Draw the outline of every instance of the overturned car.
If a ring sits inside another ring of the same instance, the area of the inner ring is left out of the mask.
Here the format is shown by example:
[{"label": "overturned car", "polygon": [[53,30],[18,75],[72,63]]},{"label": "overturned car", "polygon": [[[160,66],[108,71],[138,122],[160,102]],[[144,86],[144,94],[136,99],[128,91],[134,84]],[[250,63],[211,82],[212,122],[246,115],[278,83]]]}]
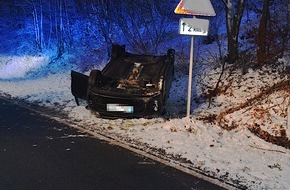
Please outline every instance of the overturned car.
[{"label": "overturned car", "polygon": [[169,49],[166,55],[161,56],[132,54],[125,51],[125,46],[113,45],[110,60],[102,71],[98,70],[92,70],[89,76],[73,71],[71,71],[71,91],[78,105],[78,98],[85,99],[87,102],[89,109],[98,113],[101,117],[112,118],[116,118],[123,117],[127,118],[148,117],[156,116],[162,114],[164,111],[164,105],[169,95],[171,85],[174,75],[174,58],[175,52],[173,49]]}]

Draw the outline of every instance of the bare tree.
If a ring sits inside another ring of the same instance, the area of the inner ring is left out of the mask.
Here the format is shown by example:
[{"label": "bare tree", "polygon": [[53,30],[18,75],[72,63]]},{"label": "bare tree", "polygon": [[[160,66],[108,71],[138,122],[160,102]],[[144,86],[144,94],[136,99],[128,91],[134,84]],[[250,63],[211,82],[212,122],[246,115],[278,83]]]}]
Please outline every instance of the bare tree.
[{"label": "bare tree", "polygon": [[258,48],[257,49],[257,60],[259,64],[260,64],[264,63],[267,58],[267,30],[269,22],[270,14],[269,10],[270,0],[264,0],[262,14],[259,25],[257,39],[257,44]]},{"label": "bare tree", "polygon": [[290,34],[290,0],[288,0],[287,13],[287,26],[286,24],[287,27],[286,32],[287,30],[286,41],[286,46],[285,44],[286,48],[289,44]]},{"label": "bare tree", "polygon": [[44,42],[43,19],[43,9],[42,0],[38,0],[40,1],[38,3],[33,0],[30,1],[30,2],[33,8],[32,10],[33,18],[35,42],[38,50],[39,52],[43,52],[42,51],[44,47]]},{"label": "bare tree", "polygon": [[287,48],[287,44],[289,43],[289,9],[287,5],[289,6],[289,2],[284,1],[280,0],[280,1],[263,0],[263,8],[261,11],[261,16],[258,29],[256,36],[257,52],[257,60],[258,64],[262,64],[275,62],[277,58],[283,55]]},{"label": "bare tree", "polygon": [[122,0],[122,7],[123,11],[118,19],[118,24],[127,42],[136,52],[141,53],[156,53],[159,46],[171,37],[167,31],[167,26],[169,25],[169,21],[173,14],[173,7],[170,6],[170,2],[167,0],[142,0],[128,1]]},{"label": "bare tree", "polygon": [[63,8],[62,1],[64,0],[56,0],[56,4],[55,21],[55,26],[57,41],[57,57],[61,57],[63,55],[64,51],[64,33],[63,16]]},{"label": "bare tree", "polygon": [[65,17],[66,21],[66,29],[67,33],[66,31],[67,35],[66,33],[69,42],[68,45],[69,43],[68,47],[72,46],[73,40],[72,36],[70,19],[68,8],[68,4],[67,0],[64,0]]},{"label": "bare tree", "polygon": [[230,63],[234,63],[239,57],[238,42],[239,37],[240,25],[244,10],[245,6],[245,0],[222,0],[225,6],[226,12],[226,24],[227,28],[228,46],[228,59]]},{"label": "bare tree", "polygon": [[290,25],[290,0],[288,0],[288,5],[287,18],[288,31],[288,35],[289,35]]},{"label": "bare tree", "polygon": [[[94,0],[92,1],[91,2],[91,6],[93,14],[92,15],[92,19],[93,23],[95,22],[98,27],[99,28],[101,33],[104,38],[107,47],[107,51],[109,55],[112,43],[112,34],[114,33],[113,28],[114,22],[118,8],[117,9],[118,5],[119,2],[114,0]],[[87,26],[87,28],[88,32],[93,34],[96,32],[93,27],[89,26]]]}]

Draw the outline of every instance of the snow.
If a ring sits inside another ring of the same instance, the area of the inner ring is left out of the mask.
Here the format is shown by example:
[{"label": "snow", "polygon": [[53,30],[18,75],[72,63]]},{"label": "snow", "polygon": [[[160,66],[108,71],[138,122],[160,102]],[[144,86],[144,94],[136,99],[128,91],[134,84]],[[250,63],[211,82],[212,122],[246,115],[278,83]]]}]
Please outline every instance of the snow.
[{"label": "snow", "polygon": [[[29,72],[39,69],[42,65],[46,63],[48,59],[47,57],[24,56],[3,56],[5,55],[1,56],[1,63],[0,67],[1,73],[1,79],[11,79],[11,77],[15,78],[19,78],[26,75]],[[25,64],[20,64],[23,63]]]},{"label": "snow", "polygon": [[[70,70],[72,66],[56,65],[71,60],[72,56],[65,56],[61,62],[55,62],[55,67],[49,66],[53,71],[47,69],[50,60],[44,56],[7,57],[2,55],[0,59],[0,95],[23,100],[27,102],[55,109],[63,114],[53,118],[68,121],[71,125],[96,134],[101,134],[117,140],[130,146],[136,147],[151,154],[162,155],[167,158],[183,164],[206,175],[216,178],[240,188],[257,189],[290,189],[290,150],[265,141],[248,130],[247,126],[258,122],[264,130],[275,133],[274,125],[286,127],[287,117],[278,113],[287,113],[287,107],[289,103],[289,95],[278,92],[268,97],[267,102],[259,104],[260,108],[268,105],[267,119],[260,117],[253,117],[254,114],[259,114],[257,106],[248,110],[243,109],[229,114],[225,117],[223,125],[236,126],[231,130],[226,130],[218,124],[204,121],[200,117],[218,113],[232,105],[241,103],[246,99],[252,97],[265,87],[269,86],[287,78],[287,76],[281,76],[276,72],[265,68],[264,72],[258,72],[250,69],[243,75],[237,72],[232,73],[223,77],[239,79],[233,81],[227,93],[217,96],[208,108],[207,100],[198,104],[192,102],[192,113],[190,117],[184,117],[186,107],[187,79],[185,65],[187,64],[186,59],[179,56],[176,57],[176,74],[167,105],[168,113],[165,118],[143,119],[121,119],[111,120],[99,118],[85,108],[85,101],[77,107],[70,92]],[[195,88],[193,88],[193,95],[200,94],[203,84],[210,85],[219,78],[220,69],[217,67],[209,69],[205,72],[195,72]],[[31,77],[31,73],[36,73],[36,78]],[[279,105],[280,110],[276,110],[275,106]],[[226,81],[232,80],[223,80],[226,86]],[[203,81],[198,81],[201,77]]]}]

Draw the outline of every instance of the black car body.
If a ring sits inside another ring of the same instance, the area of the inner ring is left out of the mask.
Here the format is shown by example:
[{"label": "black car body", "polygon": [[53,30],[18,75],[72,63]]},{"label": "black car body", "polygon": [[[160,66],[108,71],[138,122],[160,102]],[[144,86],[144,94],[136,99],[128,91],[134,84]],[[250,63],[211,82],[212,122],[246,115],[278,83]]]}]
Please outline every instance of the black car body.
[{"label": "black car body", "polygon": [[164,104],[169,95],[170,88],[174,75],[174,56],[175,52],[173,49],[169,49],[166,55],[157,56],[153,55],[146,55],[132,54],[125,51],[125,46],[113,45],[111,59],[102,71],[96,70],[91,70],[89,77],[78,72],[72,71],[72,94],[77,98],[87,99],[88,108],[99,113],[101,117],[116,118],[123,117],[127,118],[148,117],[162,114],[164,110]]}]

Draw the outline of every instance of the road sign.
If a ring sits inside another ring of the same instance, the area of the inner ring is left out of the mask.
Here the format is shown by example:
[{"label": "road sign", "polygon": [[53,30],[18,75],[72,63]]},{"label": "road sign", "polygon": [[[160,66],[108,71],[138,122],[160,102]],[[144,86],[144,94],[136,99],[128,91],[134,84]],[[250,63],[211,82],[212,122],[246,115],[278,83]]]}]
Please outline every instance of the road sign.
[{"label": "road sign", "polygon": [[214,10],[210,1],[211,0],[181,0],[179,4],[177,6],[174,12],[177,14],[186,14],[191,15],[208,16],[215,16],[216,14]]},{"label": "road sign", "polygon": [[196,19],[195,16],[215,16],[216,14],[214,10],[210,1],[211,0],[181,0],[177,6],[174,12],[177,14],[182,14],[193,15],[192,19],[188,18],[184,18],[180,19],[179,26],[179,33],[183,35],[191,35],[190,59],[189,70],[188,92],[187,101],[187,111],[186,115],[188,118],[190,114],[191,98],[192,74],[192,73],[194,58],[194,35],[208,36],[208,31],[209,21],[204,19]]},{"label": "road sign", "polygon": [[181,18],[179,22],[179,34],[186,35],[192,35],[207,36],[208,34],[209,22],[210,21],[206,19],[188,18]]}]

